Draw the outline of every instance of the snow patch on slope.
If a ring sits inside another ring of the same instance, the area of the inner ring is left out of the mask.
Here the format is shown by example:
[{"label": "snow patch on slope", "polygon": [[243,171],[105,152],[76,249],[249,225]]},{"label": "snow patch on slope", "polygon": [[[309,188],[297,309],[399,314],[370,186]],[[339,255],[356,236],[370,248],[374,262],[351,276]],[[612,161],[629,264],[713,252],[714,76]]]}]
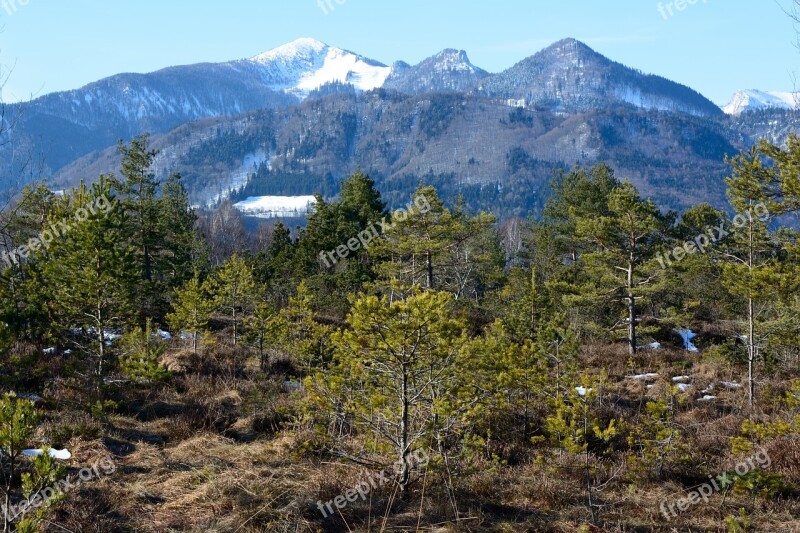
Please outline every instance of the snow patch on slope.
[{"label": "snow patch on slope", "polygon": [[312,210],[316,200],[314,196],[261,196],[259,197],[250,197],[245,200],[234,205],[234,207],[244,214],[260,218],[293,217],[301,217],[306,215]]}]

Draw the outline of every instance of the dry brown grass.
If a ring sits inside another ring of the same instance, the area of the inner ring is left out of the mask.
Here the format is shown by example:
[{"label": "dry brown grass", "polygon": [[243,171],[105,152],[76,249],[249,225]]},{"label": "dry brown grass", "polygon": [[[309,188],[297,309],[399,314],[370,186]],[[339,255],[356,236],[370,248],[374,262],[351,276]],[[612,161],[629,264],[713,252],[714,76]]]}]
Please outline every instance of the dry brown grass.
[{"label": "dry brown grass", "polygon": [[[744,418],[743,390],[720,391],[717,403],[697,402],[700,389],[710,384],[742,378],[731,365],[718,361],[706,361],[678,350],[650,351],[630,360],[623,345],[584,348],[582,366],[606,371],[610,379],[600,416],[620,418],[633,425],[646,402],[673,395],[672,376],[692,375],[694,388],[678,395],[675,420],[689,445],[687,456],[670,463],[665,480],[643,481],[628,471],[625,455],[631,452],[624,438],[614,441],[615,450],[605,458],[594,457],[596,483],[608,482],[597,493],[603,527],[591,526],[581,471],[573,467],[581,461],[544,444],[532,445],[512,432],[518,421],[506,414],[494,414],[491,423],[509,428],[508,435],[498,435],[490,451],[509,463],[500,466],[479,456],[454,465],[450,479],[441,465],[431,466],[401,498],[391,485],[371,490],[367,502],[355,501],[334,517],[324,518],[317,507],[368,479],[375,470],[331,458],[322,448],[311,451],[304,446],[316,438],[308,428],[291,434],[291,414],[297,410],[297,398],[282,390],[284,375],[263,376],[255,365],[230,348],[220,344],[207,351],[208,359],[199,363],[189,351],[174,352],[167,359],[176,372],[170,386],[118,396],[119,411],[97,419],[76,407],[85,399],[70,381],[57,381],[46,395],[47,418],[38,435],[74,452],[69,466],[75,470],[111,453],[119,469],[113,475],[86,484],[49,513],[47,531],[169,532],[340,532],[418,531],[434,532],[479,531],[626,532],[725,531],[723,519],[744,507],[759,531],[800,531],[798,498],[756,504],[743,494],[717,495],[668,522],[660,513],[660,503],[677,500],[696,482],[729,466],[730,437],[737,436]],[[800,448],[790,440],[773,442],[768,449],[775,465],[770,471],[800,485]],[[649,371],[660,373],[651,389],[624,376]],[[341,443],[355,455],[364,451],[361,435]],[[455,492],[455,504],[447,488],[451,483]]]}]

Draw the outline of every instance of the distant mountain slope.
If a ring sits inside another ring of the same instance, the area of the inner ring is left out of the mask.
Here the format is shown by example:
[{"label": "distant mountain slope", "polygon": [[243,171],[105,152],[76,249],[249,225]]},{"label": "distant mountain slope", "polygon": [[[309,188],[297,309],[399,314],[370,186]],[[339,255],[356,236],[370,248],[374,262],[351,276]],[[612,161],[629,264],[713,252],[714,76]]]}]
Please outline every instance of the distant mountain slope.
[{"label": "distant mountain slope", "polygon": [[339,82],[350,84],[360,91],[381,86],[392,69],[382,64],[311,39],[300,39],[249,59],[217,64],[210,63],[173,67],[147,74],[120,74],[88,85],[80,89],[46,95],[29,103],[10,106],[12,114],[20,113],[23,119],[17,132],[17,138],[31,139],[31,148],[43,156],[47,167],[53,171],[90,152],[143,132],[164,133],[182,124],[201,118],[234,115],[251,110],[281,107],[296,104],[311,91],[329,83]]},{"label": "distant mountain slope", "polygon": [[418,94],[430,92],[459,92],[468,91],[475,87],[482,80],[490,74],[471,63],[465,51],[446,49],[413,67],[400,68],[393,70],[382,87],[410,94]]},{"label": "distant mountain slope", "polygon": [[684,113],[712,117],[722,115],[719,108],[703,96],[689,88],[658,76],[647,75],[612,61],[596,52],[584,44],[573,39],[564,39],[533,56],[523,60],[505,71],[487,78],[480,86],[479,93],[491,96],[526,100],[527,104],[559,109],[572,112],[583,112],[595,109],[606,109],[615,105],[628,104],[639,108]]},{"label": "distant mountain slope", "polygon": [[[2,150],[45,155],[46,171],[28,175],[52,177],[65,186],[118,168],[115,142],[149,130],[161,152],[157,163],[160,173],[181,171],[195,203],[208,205],[232,193],[239,200],[246,196],[336,194],[338,181],[358,167],[373,174],[390,201],[402,202],[420,181],[434,182],[449,196],[463,194],[472,208],[491,208],[502,216],[528,214],[542,207],[553,171],[571,166],[607,162],[665,205],[680,208],[702,200],[724,207],[724,157],[750,145],[761,135],[780,143],[799,126],[796,112],[766,109],[730,117],[694,90],[657,76],[647,75],[609,60],[575,39],[563,40],[494,76],[473,65],[464,51],[448,49],[413,66],[400,61],[386,65],[312,39],[301,39],[249,59],[171,68],[149,74],[121,74],[74,91],[48,95],[14,110],[22,113],[22,122]],[[0,168],[13,160],[0,153]]]},{"label": "distant mountain slope", "polygon": [[[432,94],[409,96],[381,90],[360,94],[341,94],[307,101],[297,106],[187,124],[153,141],[162,152],[158,160],[159,173],[182,172],[195,203],[205,203],[231,187],[242,187],[236,177],[249,168],[248,184],[233,196],[237,201],[252,196],[283,195],[336,194],[338,182],[358,167],[373,175],[388,200],[400,205],[421,180],[435,183],[448,198],[463,195],[472,209],[491,209],[501,216],[528,215],[542,208],[554,170],[607,161],[644,192],[670,207],[681,208],[702,200],[724,206],[724,156],[738,151],[726,136],[729,126],[691,115],[658,113],[632,109],[594,111],[576,114],[521,109],[481,97],[456,94]],[[60,184],[115,168],[118,156],[111,150],[76,163],[60,175]]]},{"label": "distant mountain slope", "polygon": [[733,115],[738,115],[750,111],[754,111],[766,109],[796,109],[800,108],[800,94],[789,92],[769,92],[754,90],[744,90],[736,93],[728,104],[722,109],[726,114]]}]

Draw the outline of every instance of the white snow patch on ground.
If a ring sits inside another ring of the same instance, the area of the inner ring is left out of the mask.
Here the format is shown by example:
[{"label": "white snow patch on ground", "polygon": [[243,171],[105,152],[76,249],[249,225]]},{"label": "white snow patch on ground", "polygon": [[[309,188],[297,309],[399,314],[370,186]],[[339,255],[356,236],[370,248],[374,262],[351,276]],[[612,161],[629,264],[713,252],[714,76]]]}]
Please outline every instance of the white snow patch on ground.
[{"label": "white snow patch on ground", "polygon": [[720,383],[724,388],[729,389],[738,389],[742,387],[742,385],[736,382],[730,382],[724,381]]},{"label": "white snow patch on ground", "polygon": [[588,393],[592,391],[594,389],[588,389],[584,387],[580,386],[582,387],[576,387],[575,389],[578,395],[582,397],[585,397]]},{"label": "white snow patch on ground", "polygon": [[695,333],[689,329],[676,329],[675,332],[680,335],[683,340],[685,349],[689,352],[699,352],[698,348],[691,341],[698,336]]},{"label": "white snow patch on ground", "polygon": [[260,218],[291,217],[299,217],[306,216],[313,208],[316,201],[314,196],[261,196],[259,197],[250,197],[245,200],[234,205],[234,207],[244,214]]},{"label": "white snow patch on ground", "polygon": [[16,394],[17,398],[27,400],[34,402],[39,402],[43,400],[44,399],[40,396],[36,394]]},{"label": "white snow patch on ground", "polygon": [[645,374],[626,376],[627,380],[628,379],[643,381],[655,379],[659,376],[657,373],[647,373]]},{"label": "white snow patch on ground", "polygon": [[706,395],[699,399],[699,401],[712,401],[716,399],[718,397],[710,395]]},{"label": "white snow patch on ground", "polygon": [[677,376],[672,378],[672,381],[677,383],[680,382],[686,382],[691,380],[691,377],[689,376]]},{"label": "white snow patch on ground", "polygon": [[686,392],[686,391],[693,386],[691,385],[692,384],[680,383],[676,385],[681,392]]},{"label": "white snow patch on ground", "polygon": [[[67,460],[71,458],[72,454],[66,449],[62,450],[50,449],[49,452],[50,457],[61,460]],[[23,451],[23,455],[30,457],[37,457],[43,454],[45,452],[41,449],[27,449]]]}]

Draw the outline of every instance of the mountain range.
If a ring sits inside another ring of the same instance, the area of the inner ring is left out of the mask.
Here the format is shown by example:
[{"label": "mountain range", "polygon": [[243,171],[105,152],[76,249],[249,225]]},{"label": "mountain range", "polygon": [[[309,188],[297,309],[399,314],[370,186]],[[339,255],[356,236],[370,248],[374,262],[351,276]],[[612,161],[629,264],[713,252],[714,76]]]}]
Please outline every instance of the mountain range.
[{"label": "mountain range", "polygon": [[[431,181],[452,194],[464,193],[472,208],[491,208],[503,216],[531,214],[541,207],[551,174],[561,168],[605,161],[667,206],[679,208],[700,200],[724,204],[724,156],[745,148],[763,135],[780,142],[798,126],[791,93],[741,92],[723,109],[689,87],[615,63],[575,39],[565,39],[495,75],[474,65],[463,50],[447,49],[413,66],[399,60],[390,66],[310,38],[298,40],[248,59],[174,67],[147,74],[119,74],[76,90],[46,95],[30,102],[8,106],[6,117],[18,117],[2,150],[30,154],[41,163],[38,175],[49,177],[53,183],[63,187],[117,168],[116,141],[151,132],[154,144],[161,151],[158,172],[181,172],[196,204],[206,205],[227,196],[335,194],[338,181],[359,166],[372,174],[387,197],[401,201],[420,180]],[[5,186],[22,171],[14,158],[4,157]]]}]

